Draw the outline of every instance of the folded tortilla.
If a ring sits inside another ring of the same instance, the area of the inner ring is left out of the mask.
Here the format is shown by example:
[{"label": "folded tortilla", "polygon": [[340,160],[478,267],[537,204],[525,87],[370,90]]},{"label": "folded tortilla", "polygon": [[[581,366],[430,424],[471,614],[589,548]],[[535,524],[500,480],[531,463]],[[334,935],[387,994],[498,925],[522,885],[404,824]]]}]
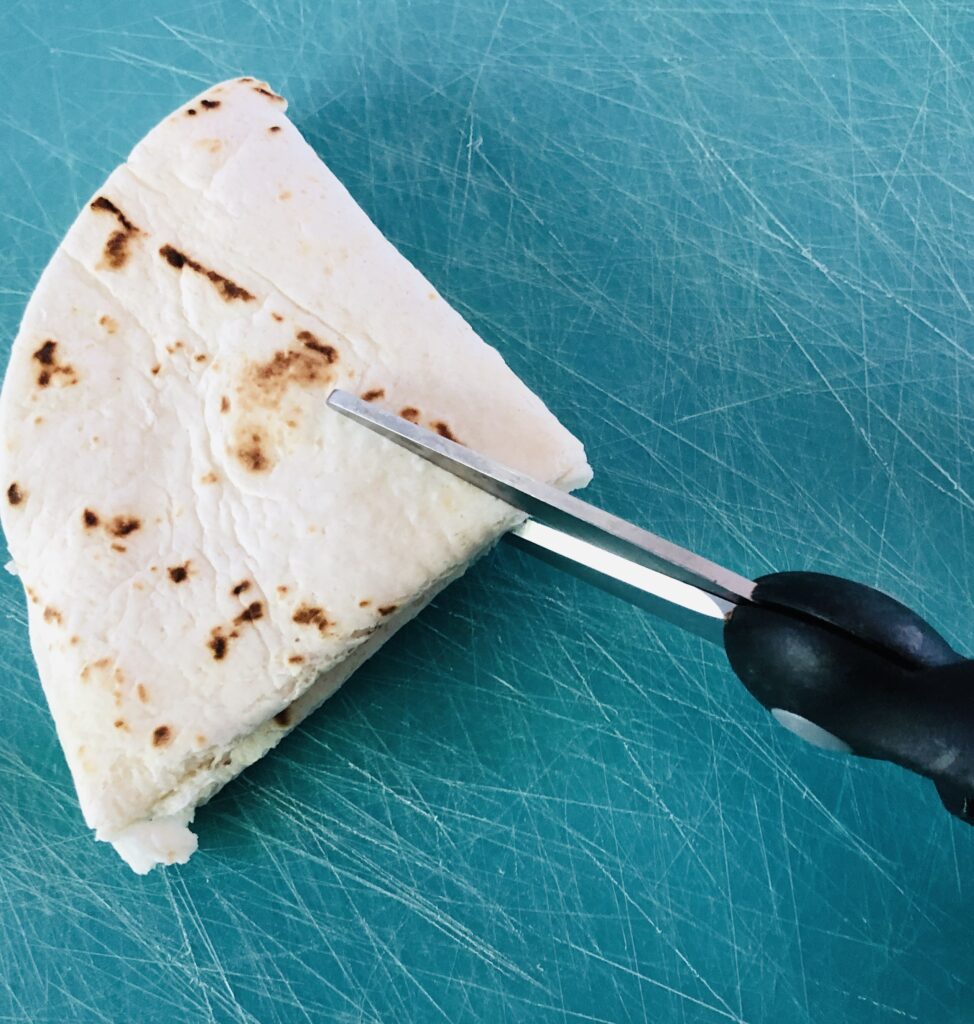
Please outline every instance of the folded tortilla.
[{"label": "folded tortilla", "polygon": [[570,489],[591,478],[582,447],[411,264],[387,241],[287,119],[284,100],[264,83],[246,77],[210,88],[154,127],[88,203],[55,253],[26,309],[0,397],[2,524],[28,599],[30,636],[41,679],[87,823],[140,874],[158,863],[185,862],[198,842],[187,827],[197,806],[268,749],[339,687],[349,674],[518,519],[513,510],[325,408],[328,391],[338,386],[540,478]]}]

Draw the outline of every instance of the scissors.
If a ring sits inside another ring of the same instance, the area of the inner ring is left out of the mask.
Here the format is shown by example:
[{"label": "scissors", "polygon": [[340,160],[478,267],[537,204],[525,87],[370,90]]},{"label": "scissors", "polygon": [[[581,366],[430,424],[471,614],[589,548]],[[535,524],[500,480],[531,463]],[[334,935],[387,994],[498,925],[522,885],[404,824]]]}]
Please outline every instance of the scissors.
[{"label": "scissors", "polygon": [[945,809],[960,819],[974,825],[974,662],[955,652],[941,635],[908,607],[874,588],[833,575],[802,571],[778,572],[750,580],[594,506],[338,389],[327,398],[329,407],[528,515],[507,537],[519,547],[723,646],[731,667],[747,689],[780,724],[811,744],[833,751],[890,761],[933,781]]}]

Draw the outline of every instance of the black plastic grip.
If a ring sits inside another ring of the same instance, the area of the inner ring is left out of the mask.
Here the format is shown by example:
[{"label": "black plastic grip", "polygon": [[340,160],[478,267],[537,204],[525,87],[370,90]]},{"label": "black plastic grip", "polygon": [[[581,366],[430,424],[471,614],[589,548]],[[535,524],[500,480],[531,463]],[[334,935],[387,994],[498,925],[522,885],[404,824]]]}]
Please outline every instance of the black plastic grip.
[{"label": "black plastic grip", "polygon": [[974,663],[957,654],[931,626],[904,605],[870,587],[826,574],[787,571],[758,579],[751,604],[738,605],[726,623],[723,640],[731,666],[754,697],[768,709],[779,709],[797,715],[843,741],[856,755],[890,761],[933,780],[947,810],[974,824]]}]

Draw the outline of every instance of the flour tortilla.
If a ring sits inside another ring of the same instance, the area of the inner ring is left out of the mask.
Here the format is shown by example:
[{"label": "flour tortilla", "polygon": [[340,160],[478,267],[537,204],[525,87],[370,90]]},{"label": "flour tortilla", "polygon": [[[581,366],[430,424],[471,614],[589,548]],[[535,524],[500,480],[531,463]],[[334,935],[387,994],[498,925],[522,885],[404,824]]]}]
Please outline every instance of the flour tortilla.
[{"label": "flour tortilla", "polygon": [[378,230],[284,116],[285,101],[264,83],[245,77],[212,87],[155,127],[87,204],[50,261],[27,308],[0,396],[2,523],[28,598],[30,636],[41,679],[87,823],[137,871],[188,859],[197,841],[187,827],[196,806],[262,755],[516,520],[510,508],[325,409],[327,392],[339,386],[566,489],[591,478],[582,447]]}]

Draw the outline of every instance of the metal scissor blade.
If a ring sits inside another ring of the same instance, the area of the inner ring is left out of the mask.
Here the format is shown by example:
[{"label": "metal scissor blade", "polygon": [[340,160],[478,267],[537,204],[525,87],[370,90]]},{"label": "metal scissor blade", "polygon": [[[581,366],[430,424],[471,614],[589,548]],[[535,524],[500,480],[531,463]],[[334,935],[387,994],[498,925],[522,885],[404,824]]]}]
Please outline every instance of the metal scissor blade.
[{"label": "metal scissor blade", "polygon": [[329,406],[436,465],[528,514],[541,524],[602,551],[734,604],[749,600],[755,585],[752,581],[553,487],[535,480],[432,432],[374,406],[344,391],[334,390],[328,398]]},{"label": "metal scissor blade", "polygon": [[529,518],[505,536],[506,541],[551,564],[652,613],[656,616],[716,643],[721,643],[726,618],[735,607],[733,603],[574,537]]}]

